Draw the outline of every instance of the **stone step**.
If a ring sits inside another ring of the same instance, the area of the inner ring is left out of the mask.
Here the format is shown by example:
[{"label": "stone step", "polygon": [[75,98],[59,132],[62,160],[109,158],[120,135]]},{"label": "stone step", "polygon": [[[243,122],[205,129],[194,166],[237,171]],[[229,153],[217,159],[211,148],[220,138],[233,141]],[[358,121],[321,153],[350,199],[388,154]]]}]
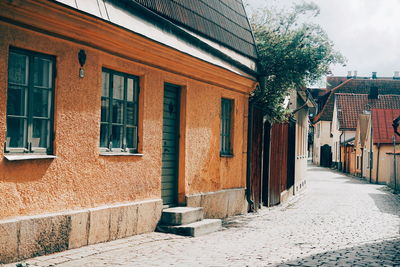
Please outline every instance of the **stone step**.
[{"label": "stone step", "polygon": [[222,227],[222,221],[219,219],[203,219],[205,220],[194,222],[189,224],[172,226],[162,225],[157,226],[157,230],[160,232],[169,233],[186,236],[190,236],[195,237],[211,233],[217,231],[219,231]]},{"label": "stone step", "polygon": [[202,220],[203,218],[203,208],[201,207],[176,207],[172,208],[164,209],[162,212],[160,223],[162,225],[167,225],[171,226],[178,225],[182,225],[191,223]]}]

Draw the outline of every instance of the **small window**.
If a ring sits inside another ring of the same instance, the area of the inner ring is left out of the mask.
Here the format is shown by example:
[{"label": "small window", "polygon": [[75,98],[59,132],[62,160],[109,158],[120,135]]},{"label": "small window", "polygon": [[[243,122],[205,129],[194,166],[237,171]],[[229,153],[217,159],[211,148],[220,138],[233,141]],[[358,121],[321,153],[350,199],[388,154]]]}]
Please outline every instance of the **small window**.
[{"label": "small window", "polygon": [[102,75],[101,117],[100,138],[100,151],[105,152],[126,152],[133,153],[138,152],[138,100],[139,92],[138,77],[110,70],[103,68]]},{"label": "small window", "polygon": [[233,155],[232,146],[232,116],[233,100],[229,99],[222,98],[221,101],[221,119],[220,150],[220,154],[223,156],[229,156]]},{"label": "small window", "polygon": [[29,51],[11,48],[9,53],[8,72],[7,120],[7,128],[5,153],[27,153],[48,154],[52,154],[53,110],[54,80],[54,57]]}]

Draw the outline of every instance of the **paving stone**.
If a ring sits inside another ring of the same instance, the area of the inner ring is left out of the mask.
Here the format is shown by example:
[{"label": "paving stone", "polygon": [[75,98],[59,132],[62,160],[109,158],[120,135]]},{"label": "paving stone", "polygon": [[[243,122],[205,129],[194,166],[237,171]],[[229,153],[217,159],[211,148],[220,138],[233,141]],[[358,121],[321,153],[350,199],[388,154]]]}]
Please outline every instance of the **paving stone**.
[{"label": "paving stone", "polygon": [[[67,260],[57,264],[57,266],[157,266],[356,266],[400,266],[400,236],[399,232],[400,216],[400,197],[391,193],[382,185],[370,184],[357,178],[349,177],[332,170],[309,166],[306,189],[286,204],[272,208],[265,208],[256,213],[227,218],[223,224],[224,230],[199,237],[191,238],[159,233],[149,233],[126,238],[120,243],[109,242],[71,250],[82,258],[72,259],[62,253],[52,254]],[[137,218],[144,221],[147,216],[142,209],[142,214]],[[32,260],[40,263],[41,256]],[[154,206],[142,208],[159,208]],[[139,232],[146,230],[141,228]]]}]

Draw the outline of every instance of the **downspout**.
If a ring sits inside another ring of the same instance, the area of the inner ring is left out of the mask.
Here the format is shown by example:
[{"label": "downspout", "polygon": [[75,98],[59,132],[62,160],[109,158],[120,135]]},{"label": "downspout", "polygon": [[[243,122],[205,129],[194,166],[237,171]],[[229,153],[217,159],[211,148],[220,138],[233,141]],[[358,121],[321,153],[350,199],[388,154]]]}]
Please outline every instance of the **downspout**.
[{"label": "downspout", "polygon": [[361,178],[363,178],[363,167],[364,163],[363,165],[364,161],[364,149],[362,146],[361,151]]},{"label": "downspout", "polygon": [[252,126],[253,122],[253,105],[250,100],[249,102],[248,115],[248,133],[247,154],[247,165],[246,186],[246,199],[249,205],[249,211],[253,211],[254,202],[251,199],[251,164],[252,148],[252,144],[253,136],[252,138],[253,130]]},{"label": "downspout", "polygon": [[377,164],[376,179],[376,184],[378,184],[379,170],[379,166],[380,152],[380,148],[381,144],[379,142],[378,145],[378,149],[377,160]]},{"label": "downspout", "polygon": [[393,163],[394,179],[394,189],[396,193],[397,191],[397,168],[396,164],[397,166],[396,155],[396,139],[394,135],[393,137]]},{"label": "downspout", "polygon": [[372,139],[373,135],[372,137],[372,128],[373,130],[372,121],[372,113],[371,115],[370,132],[370,146],[369,167],[370,170],[369,171],[370,175],[369,180],[370,183],[372,183],[372,167],[373,159],[372,150],[373,152],[372,143],[373,145]]},{"label": "downspout", "polygon": [[[341,166],[342,172],[344,172],[345,174],[347,166],[346,161],[346,144],[347,144],[346,140],[346,136],[345,133],[347,132],[344,132],[343,145],[343,151],[344,155],[343,160],[343,164],[341,161]],[[342,161],[342,158],[339,159]]]},{"label": "downspout", "polygon": [[[341,143],[343,132],[343,130],[340,135],[339,142],[339,159],[340,165],[339,163],[341,169]],[[337,157],[337,153],[336,151],[336,155]]]}]

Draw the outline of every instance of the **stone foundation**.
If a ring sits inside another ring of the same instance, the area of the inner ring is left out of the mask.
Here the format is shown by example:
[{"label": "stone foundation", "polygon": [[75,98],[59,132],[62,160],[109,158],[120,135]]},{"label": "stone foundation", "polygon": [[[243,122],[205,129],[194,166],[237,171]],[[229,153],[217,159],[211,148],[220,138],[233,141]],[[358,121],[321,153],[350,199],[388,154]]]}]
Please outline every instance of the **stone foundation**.
[{"label": "stone foundation", "polygon": [[0,264],[13,262],[29,258],[92,244],[109,241],[134,235],[154,231],[161,215],[162,205],[161,199],[151,200],[114,205],[82,210],[33,216],[26,216],[9,220],[0,220]]},{"label": "stone foundation", "polygon": [[203,193],[186,196],[186,205],[189,207],[203,207],[204,213],[205,218],[225,218],[225,217],[247,213],[248,208],[248,204],[246,200],[244,188],[239,188],[235,189],[227,189],[219,191],[207,193]]}]

